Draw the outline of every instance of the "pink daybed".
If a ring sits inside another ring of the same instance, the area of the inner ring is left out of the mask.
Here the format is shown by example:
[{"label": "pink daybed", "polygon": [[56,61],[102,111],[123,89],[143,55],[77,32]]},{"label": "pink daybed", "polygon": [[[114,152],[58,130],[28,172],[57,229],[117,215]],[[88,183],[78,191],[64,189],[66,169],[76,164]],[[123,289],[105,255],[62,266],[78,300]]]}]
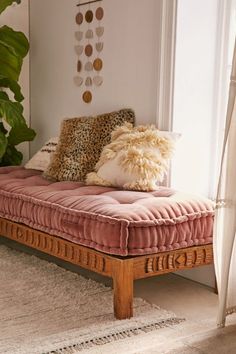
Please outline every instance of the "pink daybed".
[{"label": "pink daybed", "polygon": [[28,170],[21,167],[5,167],[0,169],[0,234],[24,244],[73,263],[113,278],[114,286],[114,305],[116,317],[120,319],[132,316],[133,280],[141,278],[212,263],[213,258],[212,249],[212,239],[214,210],[212,202],[207,199],[181,193],[162,187],[152,193],[121,190],[117,189],[97,186],[86,186],[79,182],[51,182],[43,178],[40,171],[34,170]]}]

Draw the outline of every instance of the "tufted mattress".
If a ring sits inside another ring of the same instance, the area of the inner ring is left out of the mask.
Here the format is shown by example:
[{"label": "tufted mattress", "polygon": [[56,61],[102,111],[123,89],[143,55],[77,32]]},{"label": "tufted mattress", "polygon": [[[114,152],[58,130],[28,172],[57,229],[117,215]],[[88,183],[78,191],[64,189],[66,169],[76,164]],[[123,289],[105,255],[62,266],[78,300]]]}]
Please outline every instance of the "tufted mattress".
[{"label": "tufted mattress", "polygon": [[43,178],[40,171],[34,170],[28,170],[21,167],[5,167],[0,169],[0,217],[24,224],[36,229],[103,252],[120,256],[149,254],[197,245],[212,243],[214,207],[211,201],[202,197],[180,193],[160,186],[157,191],[149,193],[145,192],[127,191],[111,188],[96,186],[86,186],[80,182],[51,182]]}]

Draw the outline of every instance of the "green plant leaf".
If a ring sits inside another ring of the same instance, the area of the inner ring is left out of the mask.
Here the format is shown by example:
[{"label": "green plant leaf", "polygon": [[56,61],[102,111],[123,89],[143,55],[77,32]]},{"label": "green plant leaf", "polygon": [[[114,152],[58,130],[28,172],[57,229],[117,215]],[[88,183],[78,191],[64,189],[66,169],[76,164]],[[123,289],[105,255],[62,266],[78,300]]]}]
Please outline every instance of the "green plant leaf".
[{"label": "green plant leaf", "polygon": [[11,28],[5,25],[0,28],[0,43],[4,46],[8,48],[13,54],[20,57],[20,58],[24,58],[27,54],[29,50],[29,43],[27,38],[23,33],[19,31],[15,31]]},{"label": "green plant leaf", "polygon": [[8,140],[4,133],[1,130],[0,133],[0,158],[2,158],[6,151],[7,146],[8,144]]},{"label": "green plant leaf", "polygon": [[[22,67],[23,59],[27,54],[29,50],[29,43],[27,37],[22,32],[18,32],[7,26],[2,26],[0,29],[0,166],[17,165],[21,164],[23,156],[21,152],[16,149],[15,145],[25,141],[33,140],[35,136],[35,131],[27,126],[23,113],[23,107],[20,102],[24,99],[20,86],[18,83],[19,77]],[[19,4],[22,0],[0,0],[0,14],[9,6],[13,4],[14,2]],[[9,89],[14,95],[15,101],[12,101],[9,97],[5,89]],[[11,128],[8,135],[8,131],[4,125],[4,120]]]},{"label": "green plant leaf", "polygon": [[5,100],[9,100],[9,97],[7,93],[5,92],[1,92],[0,90],[0,98]]},{"label": "green plant leaf", "polygon": [[2,122],[0,122],[0,131],[6,135],[8,132],[7,130],[4,126]]},{"label": "green plant leaf", "polygon": [[[0,99],[7,100],[9,100],[9,97],[7,93],[3,91],[0,91]],[[0,104],[0,118],[1,120],[4,116],[4,112]]]},{"label": "green plant leaf", "polygon": [[22,153],[17,150],[14,146],[10,145],[8,145],[5,153],[1,160],[0,165],[1,166],[18,165],[20,165],[22,161],[23,157]]},{"label": "green plant leaf", "polygon": [[21,125],[11,129],[9,134],[8,139],[9,144],[14,145],[14,146],[19,144],[25,141],[31,141],[35,138],[36,134],[34,130],[28,127],[26,126],[28,125]]},{"label": "green plant leaf", "polygon": [[18,102],[13,102],[9,100],[8,95],[4,92],[0,92],[0,109],[2,113],[2,116],[11,127],[23,126],[27,124],[26,123],[24,116],[23,118],[23,106]]},{"label": "green plant leaf", "polygon": [[12,80],[18,81],[22,66],[23,61],[21,57],[16,55],[11,51],[10,52],[9,48],[0,43],[0,75],[1,75],[8,78]]},{"label": "green plant leaf", "polygon": [[21,1],[22,0],[0,0],[0,14],[9,6],[13,4],[15,2],[19,4]]},{"label": "green plant leaf", "polygon": [[19,84],[15,81],[7,78],[1,75],[0,76],[0,87],[8,88],[14,93],[14,97],[16,101],[20,102],[23,101],[24,97],[21,92],[21,88]]}]

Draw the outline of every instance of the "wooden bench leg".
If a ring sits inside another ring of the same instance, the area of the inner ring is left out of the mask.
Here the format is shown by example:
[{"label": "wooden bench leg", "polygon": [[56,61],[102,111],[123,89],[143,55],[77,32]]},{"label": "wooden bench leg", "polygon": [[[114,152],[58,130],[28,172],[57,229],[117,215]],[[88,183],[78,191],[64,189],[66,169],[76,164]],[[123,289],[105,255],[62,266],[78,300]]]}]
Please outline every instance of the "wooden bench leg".
[{"label": "wooden bench leg", "polygon": [[134,282],[133,275],[133,262],[130,258],[130,260],[118,260],[113,263],[113,280],[114,302],[114,314],[117,319],[125,319],[133,317],[133,280]]}]

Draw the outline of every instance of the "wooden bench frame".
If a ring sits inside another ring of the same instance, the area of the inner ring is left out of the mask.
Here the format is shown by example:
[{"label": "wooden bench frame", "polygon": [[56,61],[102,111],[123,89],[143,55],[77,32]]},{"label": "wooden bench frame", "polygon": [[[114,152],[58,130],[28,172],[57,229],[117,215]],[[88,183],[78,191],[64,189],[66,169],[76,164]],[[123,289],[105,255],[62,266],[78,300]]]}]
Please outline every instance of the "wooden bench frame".
[{"label": "wooden bench frame", "polygon": [[113,279],[114,303],[114,314],[117,319],[125,319],[133,316],[133,284],[134,280],[159,275],[184,269],[188,269],[199,266],[212,264],[213,260],[213,249],[212,244],[201,246],[197,246],[165,252],[141,256],[122,257],[109,255],[65,240],[59,237],[50,235],[31,228],[19,223],[12,222],[6,219],[0,218],[0,235],[45,253],[111,278]]}]

